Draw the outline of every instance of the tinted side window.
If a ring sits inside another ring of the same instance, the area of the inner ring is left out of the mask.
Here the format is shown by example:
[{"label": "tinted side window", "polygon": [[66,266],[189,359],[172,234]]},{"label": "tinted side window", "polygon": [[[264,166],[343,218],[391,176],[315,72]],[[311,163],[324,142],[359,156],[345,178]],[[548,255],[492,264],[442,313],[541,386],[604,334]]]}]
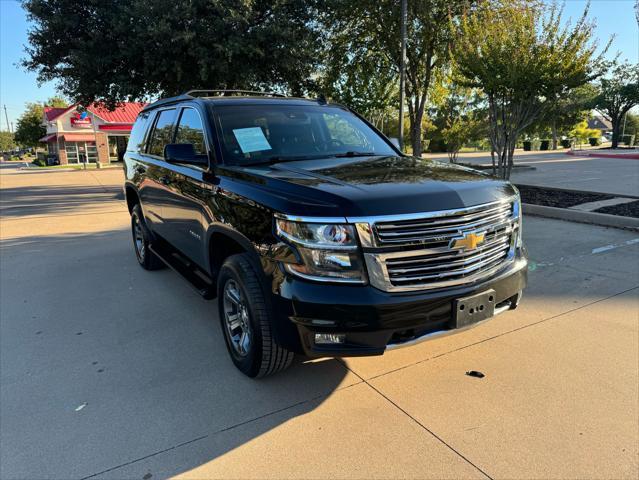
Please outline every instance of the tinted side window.
[{"label": "tinted side window", "polygon": [[138,152],[144,149],[144,144],[147,130],[148,130],[150,114],[149,112],[142,112],[136,120],[133,126],[127,146],[127,151]]},{"label": "tinted side window", "polygon": [[206,154],[204,135],[202,122],[199,114],[194,108],[185,108],[182,111],[178,125],[175,141],[174,143],[193,144],[196,155],[202,155]]},{"label": "tinted side window", "polygon": [[172,142],[172,135],[174,127],[176,110],[174,109],[167,109],[169,110],[164,110],[159,113],[149,144],[148,154],[154,155],[162,157],[164,154],[164,146]]}]

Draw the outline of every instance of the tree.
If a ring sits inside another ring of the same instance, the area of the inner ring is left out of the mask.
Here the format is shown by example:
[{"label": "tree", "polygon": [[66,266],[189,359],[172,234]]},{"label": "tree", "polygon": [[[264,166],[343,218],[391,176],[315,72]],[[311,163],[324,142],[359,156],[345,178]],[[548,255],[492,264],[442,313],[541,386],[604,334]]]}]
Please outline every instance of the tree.
[{"label": "tree", "polygon": [[460,35],[453,45],[454,59],[466,85],[482,89],[488,100],[491,144],[496,157],[497,173],[502,178],[509,178],[512,168],[515,145],[520,134],[534,122],[553,101],[571,90],[597,77],[603,70],[603,52],[596,56],[597,45],[593,42],[594,24],[587,20],[587,9],[574,26],[569,23],[562,27],[562,9],[553,3],[548,8],[542,3],[531,0],[494,0],[479,4],[478,8],[463,14],[459,23]]},{"label": "tree", "polygon": [[530,127],[529,132],[537,135],[543,138],[549,135],[552,139],[552,150],[558,149],[558,140],[560,136],[567,135],[576,124],[588,118],[590,111],[590,106],[596,94],[596,89],[593,84],[588,83],[561,95],[557,95],[555,99],[549,102],[542,112],[539,118]]},{"label": "tree", "polygon": [[69,106],[69,103],[62,97],[57,95],[53,97],[51,97],[45,102],[45,106],[53,107],[58,108],[65,108]]},{"label": "tree", "polygon": [[436,83],[430,98],[433,100],[434,122],[446,150],[451,163],[455,163],[460,149],[465,145],[486,136],[487,132],[485,128],[485,111],[482,107],[483,99],[477,90],[463,86],[456,77],[455,72],[449,72],[445,75],[438,75],[443,78]]},{"label": "tree", "polygon": [[636,140],[639,140],[639,116],[631,113],[627,113],[622,124],[622,134],[630,135],[634,135]]},{"label": "tree", "polygon": [[599,91],[592,104],[599,112],[611,122],[612,126],[612,148],[617,148],[619,140],[623,117],[635,106],[639,104],[639,65],[634,65],[627,62],[623,63],[613,61],[611,64],[610,76],[600,79],[598,86]]},{"label": "tree", "polygon": [[[387,57],[376,52],[360,41],[348,30],[332,30],[329,35],[330,40],[326,45],[323,52],[323,58],[320,74],[320,91],[329,98],[349,106],[371,121],[376,123],[392,113],[396,108],[398,100],[397,71]],[[337,15],[339,11],[335,8],[325,14],[322,21],[329,28],[334,27],[333,15]]]},{"label": "tree", "polygon": [[42,105],[38,103],[27,103],[25,111],[17,121],[17,124],[15,134],[15,141],[19,144],[26,147],[37,147],[39,143],[39,139],[43,137],[46,133],[46,128],[41,124],[43,123],[44,109]]},{"label": "tree", "polygon": [[[347,0],[330,0],[323,24],[328,33],[328,46],[335,49],[333,58],[341,59],[338,64],[356,64],[363,61],[372,66],[363,70],[366,75],[379,77],[385,82],[395,82],[399,71],[401,57],[399,37],[400,29],[400,9],[398,0],[360,0],[356,2]],[[448,21],[449,17],[456,18],[472,0],[422,0],[408,2],[406,86],[406,94],[410,126],[410,133],[413,155],[420,156],[422,152],[422,127],[433,73],[448,62],[449,46],[455,37]],[[355,68],[353,71],[344,71],[344,77],[359,74]]]},{"label": "tree", "polygon": [[272,88],[299,93],[312,86],[311,74],[316,70],[321,33],[317,27],[316,0],[254,0],[250,1],[198,0],[185,1],[159,0],[78,1],[74,0],[25,0],[23,4],[33,25],[29,33],[29,44],[23,64],[28,70],[37,72],[39,81],[57,81],[61,92],[75,102],[86,105],[99,100],[114,108],[119,101],[140,100],[150,95],[174,95],[193,88]]},{"label": "tree", "polygon": [[14,134],[8,131],[0,131],[0,152],[4,152],[9,151],[14,149],[16,145],[14,138]]},{"label": "tree", "polygon": [[598,129],[589,129],[587,120],[583,120],[576,125],[570,132],[569,136],[578,140],[580,147],[582,143],[587,143],[589,138],[598,138],[602,135]]}]

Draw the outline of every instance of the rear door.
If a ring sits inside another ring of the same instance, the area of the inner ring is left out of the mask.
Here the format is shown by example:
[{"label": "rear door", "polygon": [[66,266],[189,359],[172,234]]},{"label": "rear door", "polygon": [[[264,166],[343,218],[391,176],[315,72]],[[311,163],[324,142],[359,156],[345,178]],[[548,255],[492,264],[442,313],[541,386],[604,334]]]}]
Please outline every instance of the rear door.
[{"label": "rear door", "polygon": [[171,176],[170,167],[164,160],[164,146],[172,141],[174,132],[177,109],[174,107],[157,110],[153,128],[148,139],[145,152],[142,158],[145,171],[144,180],[139,188],[141,201],[146,220],[154,231],[164,237],[166,233],[166,227],[163,212],[164,207],[170,196],[169,185]]},{"label": "rear door", "polygon": [[[163,213],[165,228],[164,237],[175,247],[200,266],[206,268],[205,262],[206,256],[205,245],[204,208],[206,199],[211,192],[212,186],[204,180],[209,165],[190,165],[173,163],[170,170],[167,186],[167,196],[163,206]],[[208,142],[204,126],[204,115],[194,106],[183,106],[178,113],[178,120],[173,143],[193,145],[195,153],[203,159],[208,160]]]}]

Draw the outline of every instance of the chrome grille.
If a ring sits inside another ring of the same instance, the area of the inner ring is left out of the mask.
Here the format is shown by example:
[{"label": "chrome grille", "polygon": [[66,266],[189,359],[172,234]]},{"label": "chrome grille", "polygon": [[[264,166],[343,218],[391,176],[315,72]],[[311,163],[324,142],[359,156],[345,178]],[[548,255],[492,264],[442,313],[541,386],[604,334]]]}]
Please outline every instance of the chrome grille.
[{"label": "chrome grille", "polygon": [[421,285],[426,286],[430,282],[446,281],[450,282],[461,283],[482,273],[490,270],[499,265],[507,258],[511,245],[511,231],[510,227],[504,227],[492,233],[483,246],[467,252],[463,250],[454,251],[446,247],[432,249],[426,254],[418,250],[419,255],[390,258],[386,259],[386,267],[389,280],[392,286]]},{"label": "chrome grille", "polygon": [[479,230],[506,222],[513,216],[513,204],[509,202],[482,208],[482,206],[462,210],[448,215],[438,216],[437,214],[423,218],[399,221],[381,222],[375,224],[375,231],[377,242],[380,246],[388,245],[425,244],[438,244],[447,245],[450,239],[459,235],[461,231]]},{"label": "chrome grille", "polygon": [[[363,245],[375,250],[365,250],[364,254],[371,284],[385,291],[404,291],[443,288],[470,283],[484,279],[497,272],[509,261],[513,259],[520,212],[518,200],[514,197],[508,200],[456,210],[388,217],[357,219],[358,232]],[[451,246],[453,239],[458,239],[471,232],[485,235],[483,243],[474,249],[455,248]]]}]

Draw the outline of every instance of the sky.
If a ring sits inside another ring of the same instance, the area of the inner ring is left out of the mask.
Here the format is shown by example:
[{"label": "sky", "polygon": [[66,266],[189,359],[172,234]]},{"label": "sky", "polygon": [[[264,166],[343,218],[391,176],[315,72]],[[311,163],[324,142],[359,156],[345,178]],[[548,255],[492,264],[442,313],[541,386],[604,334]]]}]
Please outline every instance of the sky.
[{"label": "sky", "polygon": [[[38,85],[35,73],[25,71],[18,63],[25,55],[24,46],[27,42],[27,34],[29,26],[25,13],[18,0],[0,0],[0,109],[0,129],[7,130],[4,112],[5,104],[9,122],[14,124],[23,111],[26,102],[43,101],[57,94],[54,82]],[[597,22],[597,36],[602,47],[611,36],[616,35],[608,54],[609,57],[614,57],[619,51],[622,59],[639,62],[639,32],[634,10],[634,0],[592,0],[589,17]],[[587,3],[587,0],[566,0],[564,15],[566,19],[579,17]]]}]

